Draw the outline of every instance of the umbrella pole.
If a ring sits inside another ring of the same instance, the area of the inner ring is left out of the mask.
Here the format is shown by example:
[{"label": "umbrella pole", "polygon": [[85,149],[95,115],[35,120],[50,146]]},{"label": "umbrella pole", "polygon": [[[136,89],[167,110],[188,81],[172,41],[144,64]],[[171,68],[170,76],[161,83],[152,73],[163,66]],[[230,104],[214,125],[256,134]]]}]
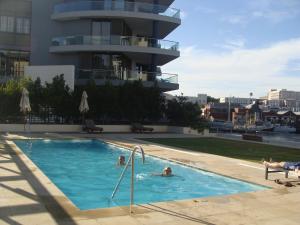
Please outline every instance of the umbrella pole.
[{"label": "umbrella pole", "polygon": [[24,134],[26,131],[26,114],[24,114]]}]

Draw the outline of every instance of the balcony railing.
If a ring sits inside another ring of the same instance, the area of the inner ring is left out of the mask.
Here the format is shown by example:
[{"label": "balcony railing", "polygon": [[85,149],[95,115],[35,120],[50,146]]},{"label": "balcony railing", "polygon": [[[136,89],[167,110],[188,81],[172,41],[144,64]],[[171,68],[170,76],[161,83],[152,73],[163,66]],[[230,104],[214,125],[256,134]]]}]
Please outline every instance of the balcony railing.
[{"label": "balcony railing", "polygon": [[80,69],[77,71],[76,78],[80,80],[83,79],[107,80],[114,80],[135,81],[139,81],[137,80],[146,81],[155,81],[169,83],[178,84],[178,75],[176,74],[172,74],[157,72],[137,71],[131,70],[127,70],[122,68],[118,70],[112,70],[90,69]]},{"label": "balcony railing", "polygon": [[121,36],[85,36],[79,35],[77,36],[60,37],[54,38],[52,40],[52,46],[60,46],[83,45],[114,45],[127,46],[148,47],[157,48],[175,51],[179,51],[179,43],[177,42],[170,41],[166,40],[162,40],[144,37]]},{"label": "balcony railing", "polygon": [[138,2],[118,1],[106,0],[101,1],[75,1],[63,3],[58,4],[54,6],[54,14],[69,12],[78,11],[119,11],[134,12],[145,13],[156,14],[164,16],[176,18],[180,19],[180,10],[161,5],[145,3]]}]

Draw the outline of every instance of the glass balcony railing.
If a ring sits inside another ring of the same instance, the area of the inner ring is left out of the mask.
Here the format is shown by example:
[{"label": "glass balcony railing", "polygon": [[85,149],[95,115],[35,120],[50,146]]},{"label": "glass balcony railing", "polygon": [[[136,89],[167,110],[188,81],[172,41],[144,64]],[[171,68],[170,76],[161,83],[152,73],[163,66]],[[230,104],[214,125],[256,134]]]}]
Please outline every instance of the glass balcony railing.
[{"label": "glass balcony railing", "polygon": [[156,78],[159,82],[163,82],[168,83],[178,84],[178,76],[177,74],[161,73],[162,74],[158,74],[156,77]]},{"label": "glass balcony railing", "polygon": [[170,41],[166,40],[162,40],[144,37],[119,36],[85,36],[79,35],[77,36],[60,37],[54,38],[52,40],[52,46],[60,46],[83,45],[114,45],[127,46],[148,47],[157,48],[169,50],[174,51],[178,51],[179,49],[179,43],[177,42]]},{"label": "glass balcony railing", "polygon": [[139,81],[137,80],[146,81],[155,81],[169,83],[178,84],[178,75],[176,74],[172,74],[157,72],[138,71],[123,69],[125,68],[120,68],[119,70],[91,69],[80,69],[78,70],[76,75],[76,79],[82,80],[93,79],[98,80],[114,80],[135,81]]},{"label": "glass balcony railing", "polygon": [[156,14],[164,16],[176,18],[180,19],[180,10],[161,5],[145,3],[137,2],[119,1],[105,0],[100,1],[76,1],[61,3],[54,6],[54,14],[69,12],[80,11],[119,11],[134,12],[145,13]]}]

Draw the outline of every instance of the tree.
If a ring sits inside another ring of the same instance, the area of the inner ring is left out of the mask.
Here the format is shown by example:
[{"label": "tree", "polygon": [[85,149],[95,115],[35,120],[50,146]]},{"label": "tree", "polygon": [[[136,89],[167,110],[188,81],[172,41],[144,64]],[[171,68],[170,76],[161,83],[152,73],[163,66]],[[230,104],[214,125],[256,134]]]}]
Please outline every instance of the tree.
[{"label": "tree", "polygon": [[20,109],[19,105],[21,97],[21,92],[24,87],[27,88],[31,81],[32,80],[28,79],[23,78],[25,79],[15,80],[9,80],[6,84],[2,84],[0,87],[0,120],[4,121],[8,120],[9,121],[16,120],[20,121],[21,120],[21,116]]},{"label": "tree", "polygon": [[59,75],[59,76],[54,77],[52,83],[46,83],[45,92],[46,105],[52,108],[53,112],[53,113],[62,118],[65,117],[67,121],[68,120],[75,114],[76,114],[75,105],[74,99],[72,95],[73,94],[70,90],[70,89],[65,83],[64,77],[63,75]]},{"label": "tree", "polygon": [[207,96],[207,102],[210,103],[219,103],[220,101],[220,99],[209,96]]},{"label": "tree", "polygon": [[176,98],[168,101],[166,113],[168,118],[169,119],[171,124],[185,126],[191,126],[199,122],[200,118],[201,112],[199,105],[195,103],[188,102],[185,97],[181,96],[180,96]]}]

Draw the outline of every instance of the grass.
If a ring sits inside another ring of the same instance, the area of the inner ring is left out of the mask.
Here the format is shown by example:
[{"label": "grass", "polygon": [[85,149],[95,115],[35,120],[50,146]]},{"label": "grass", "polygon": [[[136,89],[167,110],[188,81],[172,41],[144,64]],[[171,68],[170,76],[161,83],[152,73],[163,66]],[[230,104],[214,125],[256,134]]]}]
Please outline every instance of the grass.
[{"label": "grass", "polygon": [[215,138],[148,138],[143,140],[173,147],[183,148],[184,149],[193,151],[206,153],[218,155],[233,158],[251,161],[258,162],[263,159],[267,159],[271,158],[275,161],[300,161],[300,149],[290,148],[254,143],[245,142],[241,141],[227,140]]}]

